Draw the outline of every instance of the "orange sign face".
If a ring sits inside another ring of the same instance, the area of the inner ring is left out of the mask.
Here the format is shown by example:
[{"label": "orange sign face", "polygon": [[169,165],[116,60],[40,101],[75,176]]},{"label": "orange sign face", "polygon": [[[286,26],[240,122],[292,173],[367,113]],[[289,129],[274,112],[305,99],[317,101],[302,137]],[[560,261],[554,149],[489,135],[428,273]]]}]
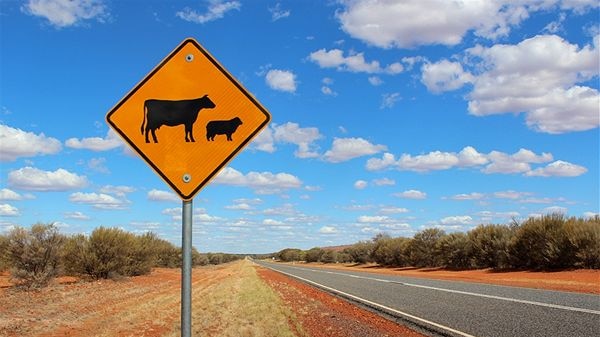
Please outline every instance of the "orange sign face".
[{"label": "orange sign face", "polygon": [[268,124],[271,118],[269,112],[249,93],[194,39],[186,39],[119,102],[106,116],[107,122],[171,187],[182,199],[189,200],[201,189]]}]

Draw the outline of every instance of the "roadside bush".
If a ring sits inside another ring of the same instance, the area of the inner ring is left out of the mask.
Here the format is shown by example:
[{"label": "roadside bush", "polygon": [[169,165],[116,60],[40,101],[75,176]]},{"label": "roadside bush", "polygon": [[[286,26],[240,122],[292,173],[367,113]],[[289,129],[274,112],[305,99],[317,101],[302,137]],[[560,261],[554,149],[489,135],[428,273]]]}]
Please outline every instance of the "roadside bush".
[{"label": "roadside bush", "polygon": [[[181,249],[177,247],[171,243],[165,240],[156,237],[152,242],[153,250],[155,254],[155,267],[173,268],[177,268],[181,266]],[[192,260],[194,264],[194,254]]]},{"label": "roadside bush", "polygon": [[322,256],[325,252],[324,250],[318,247],[314,247],[316,248],[312,248],[305,252],[305,261],[309,263],[312,262],[316,262],[321,261]]},{"label": "roadside bush", "polygon": [[336,263],[337,261],[337,254],[335,251],[331,250],[326,250],[322,255],[320,261],[323,263]]},{"label": "roadside bush", "polygon": [[403,237],[392,238],[388,235],[378,235],[373,239],[374,243],[374,247],[371,253],[372,259],[377,263],[383,266],[395,266],[400,267],[408,265],[408,258],[406,254],[409,244],[411,240]]},{"label": "roadside bush", "polygon": [[342,251],[346,253],[351,256],[352,262],[353,262],[362,264],[372,262],[371,255],[374,245],[372,242],[365,241],[361,241],[356,243],[349,247]]},{"label": "roadside bush", "polygon": [[89,238],[82,234],[77,234],[66,238],[62,251],[61,258],[65,273],[69,275],[90,275],[92,271],[87,269],[93,268],[92,256],[89,250]]},{"label": "roadside bush", "polygon": [[414,235],[413,239],[410,242],[407,247],[407,255],[409,258],[410,264],[416,267],[435,267],[440,265],[440,260],[435,251],[437,243],[445,234],[443,230],[436,228],[429,228],[421,231]]},{"label": "roadside bush", "polygon": [[348,263],[353,262],[351,257],[350,254],[349,254],[344,251],[342,251],[337,253],[337,262],[342,263]]},{"label": "roadside bush", "polygon": [[474,267],[479,268],[488,268],[501,269],[511,267],[511,251],[510,249],[511,241],[514,235],[514,230],[510,227],[503,225],[480,225],[468,232],[467,236],[470,244],[471,252],[473,259]]},{"label": "roadside bush", "polygon": [[9,269],[10,266],[8,258],[8,253],[7,255],[9,241],[8,237],[4,236],[5,235],[0,235],[0,273],[5,271]]},{"label": "roadside bush", "polygon": [[304,259],[304,252],[299,249],[287,248],[282,250],[276,254],[276,258],[284,262],[303,261]]},{"label": "roadside bush", "polygon": [[565,232],[571,246],[574,250],[575,260],[573,266],[585,268],[600,269],[600,216],[596,216],[593,218],[584,220],[580,219],[569,219],[565,225]]},{"label": "roadside bush", "polygon": [[465,233],[452,233],[439,239],[435,247],[436,255],[438,256],[440,265],[446,268],[453,269],[469,269],[472,265],[472,249],[468,237]]},{"label": "roadside bush", "polygon": [[523,267],[533,269],[553,269],[573,266],[576,254],[574,245],[570,242],[565,229],[566,218],[561,214],[551,214],[536,218],[529,218],[517,229],[511,249],[514,260],[515,267]]},{"label": "roadside bush", "polygon": [[52,224],[35,224],[29,230],[19,227],[15,228],[9,233],[6,251],[7,258],[11,266],[11,275],[13,279],[17,281],[18,285],[27,288],[38,288],[46,286],[59,272],[60,252],[65,239],[58,231],[57,227]]},{"label": "roadside bush", "polygon": [[155,233],[146,233],[139,236],[133,236],[129,252],[128,260],[124,269],[124,275],[131,276],[136,276],[149,274],[154,266],[156,265],[157,258],[157,253],[154,245],[158,238]]}]

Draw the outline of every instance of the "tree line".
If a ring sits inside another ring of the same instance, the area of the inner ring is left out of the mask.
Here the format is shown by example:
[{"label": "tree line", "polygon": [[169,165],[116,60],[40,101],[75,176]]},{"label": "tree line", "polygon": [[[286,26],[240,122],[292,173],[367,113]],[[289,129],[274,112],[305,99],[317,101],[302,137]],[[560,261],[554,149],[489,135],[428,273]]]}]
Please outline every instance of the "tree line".
[{"label": "tree line", "polygon": [[[60,233],[58,228],[52,224],[35,224],[28,229],[20,227],[13,228],[7,235],[0,235],[0,272],[10,269],[11,277],[19,287],[37,288],[46,286],[53,278],[63,275],[76,276],[94,279],[105,279],[148,274],[154,267],[181,268],[182,252],[180,248],[150,232],[137,235],[118,228],[97,227],[89,236],[81,234],[67,235]],[[244,257],[240,255],[219,253],[199,253],[194,246],[192,252],[192,266],[227,263]]]},{"label": "tree line", "polygon": [[372,240],[358,242],[340,251],[326,250],[317,247],[307,250],[287,248],[275,253],[274,257],[282,261],[298,261],[332,263],[376,263],[382,266],[407,267],[441,267],[451,269],[477,269],[482,268],[547,270],[556,269],[581,268],[600,269],[600,217],[584,218],[567,217],[561,214],[550,214],[540,217],[531,217],[521,223],[479,225],[466,233],[458,232],[448,234],[438,228],[430,228],[417,232],[412,238],[402,237],[392,237],[386,234],[378,234]]}]

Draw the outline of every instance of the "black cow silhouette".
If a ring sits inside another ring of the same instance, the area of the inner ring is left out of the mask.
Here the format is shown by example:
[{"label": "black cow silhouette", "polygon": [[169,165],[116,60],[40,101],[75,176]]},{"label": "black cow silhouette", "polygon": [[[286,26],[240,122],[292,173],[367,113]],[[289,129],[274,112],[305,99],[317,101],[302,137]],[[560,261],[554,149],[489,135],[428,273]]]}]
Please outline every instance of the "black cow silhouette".
[{"label": "black cow silhouette", "polygon": [[219,120],[211,121],[207,123],[206,128],[207,132],[206,137],[208,141],[214,141],[215,135],[221,135],[225,134],[227,138],[227,141],[232,141],[232,134],[236,132],[237,128],[243,123],[239,117],[236,117],[230,120]]},{"label": "black cow silhouette", "polygon": [[141,128],[142,135],[145,135],[145,142],[149,143],[148,134],[151,132],[154,143],[158,143],[155,131],[163,125],[172,126],[185,125],[185,142],[195,142],[193,135],[193,126],[201,109],[206,108],[211,109],[216,106],[210,99],[207,94],[200,98],[184,100],[169,100],[149,99],[144,102],[144,119]]}]

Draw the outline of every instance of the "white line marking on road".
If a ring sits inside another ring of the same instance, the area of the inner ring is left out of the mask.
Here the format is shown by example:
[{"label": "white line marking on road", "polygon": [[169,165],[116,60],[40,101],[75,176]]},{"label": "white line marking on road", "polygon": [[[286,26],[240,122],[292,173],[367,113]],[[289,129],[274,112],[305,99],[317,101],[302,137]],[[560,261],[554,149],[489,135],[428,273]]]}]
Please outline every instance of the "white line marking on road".
[{"label": "white line marking on road", "polygon": [[[428,320],[391,308],[362,298],[351,294],[346,293],[341,291],[318,283],[283,271],[277,269],[271,268],[267,266],[267,268],[274,270],[278,272],[303,281],[305,282],[327,290],[355,300],[364,303],[373,307],[382,309],[385,311],[391,312],[399,315],[407,317],[412,319],[453,333],[465,337],[475,337],[475,336]],[[354,275],[354,277],[363,278],[363,277]]]},{"label": "white line marking on road", "polygon": [[355,278],[372,280],[380,282],[401,284],[401,285],[414,287],[427,289],[460,294],[480,297],[493,299],[513,302],[540,306],[577,312],[589,313],[591,314],[600,315],[600,311],[589,309],[566,306],[554,304],[511,298],[492,295],[455,290],[428,286],[396,281],[375,278],[348,274],[337,272],[317,270],[316,269],[292,267],[293,268],[309,270],[314,272],[318,272],[346,276]]}]

